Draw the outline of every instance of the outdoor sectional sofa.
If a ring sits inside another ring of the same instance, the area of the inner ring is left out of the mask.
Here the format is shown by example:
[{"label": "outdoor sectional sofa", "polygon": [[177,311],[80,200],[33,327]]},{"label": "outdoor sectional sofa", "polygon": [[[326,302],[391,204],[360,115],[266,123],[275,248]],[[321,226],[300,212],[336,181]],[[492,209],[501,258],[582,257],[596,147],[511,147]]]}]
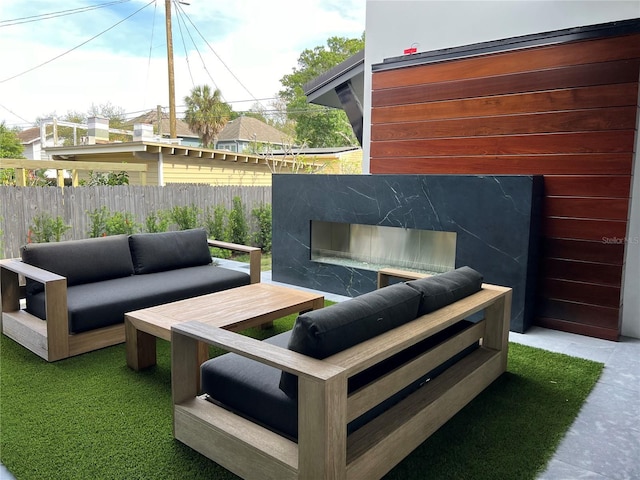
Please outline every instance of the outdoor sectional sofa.
[{"label": "outdoor sectional sofa", "polygon": [[[175,438],[240,476],[249,479],[379,479],[506,370],[512,289],[482,283],[482,275],[466,266],[451,272],[425,278],[410,272],[394,271],[394,275],[404,280],[329,307],[300,314],[291,331],[261,341],[192,320],[172,327],[172,386]],[[198,370],[196,350],[202,341],[232,352],[206,361]]]},{"label": "outdoor sectional sofa", "polygon": [[[109,236],[89,239],[25,245],[21,250],[21,259],[0,260],[0,292],[2,299],[2,315],[0,325],[4,334],[48,361],[54,361],[123,342],[125,341],[124,316],[126,312],[227,289],[260,281],[260,248],[208,240],[203,228],[172,232]],[[250,254],[250,272],[246,273],[213,265],[209,245]],[[21,275],[27,280],[22,287]]]}]

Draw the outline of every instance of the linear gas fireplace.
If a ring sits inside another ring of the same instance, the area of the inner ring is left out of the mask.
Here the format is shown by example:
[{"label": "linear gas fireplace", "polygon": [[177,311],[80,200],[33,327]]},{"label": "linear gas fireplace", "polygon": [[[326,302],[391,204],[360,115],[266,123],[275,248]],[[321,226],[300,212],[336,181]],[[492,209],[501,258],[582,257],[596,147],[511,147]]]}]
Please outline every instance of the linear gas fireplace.
[{"label": "linear gas fireplace", "polygon": [[511,330],[522,333],[532,324],[535,301],[540,204],[543,177],[499,175],[330,175],[282,174],[273,176],[272,203],[272,280],[352,297],[374,290],[377,284],[377,270],[382,267],[439,273],[466,265],[480,272],[487,283],[513,287]]},{"label": "linear gas fireplace", "polygon": [[315,262],[337,265],[375,271],[387,267],[393,267],[432,273],[441,273],[455,269],[456,233],[450,232],[386,226],[319,221],[311,220],[311,260]]}]

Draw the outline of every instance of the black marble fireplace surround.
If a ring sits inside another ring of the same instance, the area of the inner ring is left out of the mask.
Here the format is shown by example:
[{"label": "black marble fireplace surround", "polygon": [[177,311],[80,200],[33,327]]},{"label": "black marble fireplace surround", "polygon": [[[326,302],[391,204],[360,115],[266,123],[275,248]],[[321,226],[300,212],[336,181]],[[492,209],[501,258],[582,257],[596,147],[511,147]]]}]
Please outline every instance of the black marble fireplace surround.
[{"label": "black marble fireplace surround", "polygon": [[273,175],[272,200],[273,248],[272,279],[276,281],[353,297],[376,289],[376,271],[315,262],[310,259],[311,221],[318,221],[387,226],[453,232],[457,233],[455,267],[470,266],[483,274],[485,282],[513,287],[511,330],[523,334],[532,324],[534,309],[542,177],[532,176],[416,175],[299,175]]}]

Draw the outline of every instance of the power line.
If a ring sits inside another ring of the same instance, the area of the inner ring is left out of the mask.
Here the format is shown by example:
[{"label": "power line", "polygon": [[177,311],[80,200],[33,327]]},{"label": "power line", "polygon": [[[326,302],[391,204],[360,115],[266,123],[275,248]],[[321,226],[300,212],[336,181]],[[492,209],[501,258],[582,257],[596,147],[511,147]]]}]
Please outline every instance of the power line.
[{"label": "power line", "polygon": [[25,122],[29,123],[28,121],[5,106],[1,104],[0,103],[0,107],[4,109],[16,117],[24,121]]},{"label": "power line", "polygon": [[243,89],[256,101],[255,97],[249,90],[240,80],[228,66],[211,46],[188,15],[187,15],[179,4],[177,4],[179,8],[189,21],[195,30],[205,43],[218,59],[227,70]]},{"label": "power line", "polygon": [[[180,38],[181,38],[184,51],[185,59],[187,65],[187,69],[190,77],[192,86],[195,86],[195,84],[192,73],[190,63],[184,36],[182,29],[182,24],[184,21],[178,12],[176,11],[178,20],[178,27],[180,34]],[[186,24],[185,27],[186,29]]]},{"label": "power line", "polygon": [[76,46],[46,61],[27,70],[8,78],[1,80],[0,83],[4,83],[14,79],[39,68],[56,60],[62,57],[88,43],[107,32],[111,30],[117,26],[135,15],[153,3],[155,3],[155,0],[151,0],[151,1],[130,15],[126,17],[110,27]]},{"label": "power line", "polygon": [[[267,116],[283,114],[282,110],[265,108],[262,102],[277,99],[277,97],[265,98],[256,98],[240,80],[222,59],[207,41],[194,23],[185,12],[179,3],[173,0],[178,12],[179,21],[183,22],[186,30],[199,56],[203,66],[213,84],[217,88],[216,84],[207,68],[201,53],[184,19],[185,16],[189,22],[205,43],[222,64],[238,83],[252,98],[245,100],[224,101],[230,104],[241,103],[253,101],[263,106],[264,111],[260,112]],[[130,15],[105,30],[73,48],[43,63],[18,74],[0,81],[0,84],[9,81],[39,68],[77,49],[109,31],[135,15],[153,3],[157,6],[157,2],[152,0]],[[39,19],[43,20],[56,16],[69,15],[93,9],[129,2],[131,0],[118,0],[94,6],[56,12],[18,19],[8,20],[0,22],[4,23]],[[317,112],[334,110],[329,107],[320,108],[309,106],[309,108],[290,110],[286,113],[303,113],[312,111]],[[152,28],[148,65],[149,73],[151,60],[151,52],[153,45],[154,28]],[[185,56],[188,62],[185,39],[179,22],[180,32],[185,50]],[[7,109],[3,107],[18,118],[28,123],[28,121]],[[155,27],[155,10],[153,27]],[[140,110],[141,113],[149,110]],[[192,70],[189,68],[190,76]]]},{"label": "power line", "polygon": [[[194,47],[200,59],[203,68],[213,85],[216,90],[219,90],[218,86],[210,73],[204,60],[202,54],[198,48],[196,43],[193,38],[190,31],[187,27],[185,21],[185,27],[188,33]],[[179,3],[175,3],[176,7],[176,11],[178,14],[178,18],[184,22],[182,15],[186,16],[189,21],[193,24],[182,8]],[[226,102],[224,95],[220,91],[222,99]],[[195,88],[195,86],[192,79],[192,83]]]},{"label": "power line", "polygon": [[14,19],[0,20],[0,28],[3,27],[11,26],[43,20],[45,20],[62,16],[66,16],[106,7],[131,1],[132,0],[117,0],[108,3],[71,9],[48,13]]},{"label": "power line", "polygon": [[[151,35],[149,47],[149,54],[147,66],[147,76],[146,80],[145,85],[148,85],[149,81],[149,76],[151,69],[151,62],[153,46],[153,41],[155,29],[155,23],[157,11],[157,2],[154,2],[154,7],[153,22],[151,31]],[[146,91],[145,94],[145,99],[144,103],[146,104]]]}]

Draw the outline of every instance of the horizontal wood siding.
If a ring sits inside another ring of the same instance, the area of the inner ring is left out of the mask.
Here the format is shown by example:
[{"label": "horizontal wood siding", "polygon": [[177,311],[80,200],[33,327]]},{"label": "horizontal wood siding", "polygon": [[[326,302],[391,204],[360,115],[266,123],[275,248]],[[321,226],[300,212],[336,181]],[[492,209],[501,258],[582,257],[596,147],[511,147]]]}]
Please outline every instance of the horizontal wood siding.
[{"label": "horizontal wood siding", "polygon": [[634,34],[529,48],[416,66],[373,72],[370,168],[372,174],[510,174],[545,175],[545,195],[543,203],[542,240],[536,323],[546,327],[616,340],[619,335],[621,281],[622,277],[638,106],[638,86],[640,67],[640,35]]},{"label": "horizontal wood siding", "polygon": [[179,183],[194,183],[216,185],[266,186],[270,186],[272,173],[266,164],[258,164],[239,161],[226,161],[207,159],[178,159],[170,158],[163,163],[164,184]]}]

